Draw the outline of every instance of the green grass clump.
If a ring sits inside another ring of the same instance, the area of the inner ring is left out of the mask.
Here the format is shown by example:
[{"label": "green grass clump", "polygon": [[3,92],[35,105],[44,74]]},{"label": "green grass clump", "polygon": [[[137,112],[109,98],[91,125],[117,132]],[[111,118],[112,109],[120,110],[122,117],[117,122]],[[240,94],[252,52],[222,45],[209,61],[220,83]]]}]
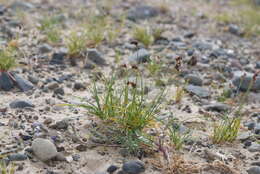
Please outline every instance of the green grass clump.
[{"label": "green grass clump", "polygon": [[138,26],[134,28],[133,33],[133,38],[142,43],[144,46],[149,47],[154,41],[153,35],[150,29],[151,28]]},{"label": "green grass clump", "polygon": [[61,39],[60,34],[61,36],[60,27],[61,26],[59,26],[61,22],[58,16],[49,16],[51,17],[45,16],[40,22],[40,26],[37,28],[44,33],[47,39],[50,43],[58,43]]},{"label": "green grass clump", "polygon": [[2,49],[0,49],[0,71],[7,71],[16,66],[16,61],[15,56],[16,52],[15,48],[8,46],[10,47],[6,47]]},{"label": "green grass clump", "polygon": [[1,174],[15,174],[15,170],[14,165],[11,165],[11,167],[9,169],[3,161],[0,165],[0,170]]},{"label": "green grass clump", "polygon": [[237,137],[240,125],[241,119],[242,118],[238,117],[236,118],[226,118],[222,121],[214,126],[214,130],[212,140],[213,138],[213,143],[219,144],[220,143],[229,142],[233,142],[236,138]]},{"label": "green grass clump", "polygon": [[64,42],[66,42],[66,46],[68,49],[68,54],[71,56],[80,56],[83,51],[86,50],[87,43],[87,39],[85,34],[83,33],[81,33],[74,31],[72,32],[71,32],[66,41]]},{"label": "green grass clump", "polygon": [[113,131],[115,135],[115,139],[119,140],[120,144],[129,148],[129,149],[134,148],[131,150],[137,150],[143,138],[145,133],[144,129],[150,126],[155,123],[156,119],[156,113],[159,107],[162,95],[161,92],[155,99],[150,102],[148,102],[145,96],[144,91],[143,85],[141,85],[139,89],[137,85],[139,81],[136,78],[136,82],[128,82],[128,79],[122,83],[117,82],[113,76],[112,78],[106,81],[104,85],[105,89],[104,94],[99,94],[97,86],[95,84],[92,90],[92,95],[94,99],[94,102],[88,101],[87,100],[85,104],[75,105],[86,109],[90,114],[95,116],[102,120],[108,127],[113,127]]},{"label": "green grass clump", "polygon": [[147,67],[148,70],[151,75],[153,76],[159,73],[162,67],[162,63],[154,60],[150,60],[152,61],[148,62]]},{"label": "green grass clump", "polygon": [[170,127],[169,130],[169,135],[171,143],[176,150],[180,150],[183,146],[183,145],[188,138],[189,138],[189,134],[188,132],[182,133],[177,129],[172,127]]}]

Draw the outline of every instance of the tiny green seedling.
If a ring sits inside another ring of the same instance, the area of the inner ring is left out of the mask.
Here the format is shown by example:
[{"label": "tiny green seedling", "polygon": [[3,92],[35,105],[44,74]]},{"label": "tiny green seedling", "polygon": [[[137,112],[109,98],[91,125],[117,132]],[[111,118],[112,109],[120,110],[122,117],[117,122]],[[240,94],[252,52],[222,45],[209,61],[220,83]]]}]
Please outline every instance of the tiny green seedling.
[{"label": "tiny green seedling", "polygon": [[68,49],[68,54],[71,56],[80,56],[82,52],[86,49],[87,45],[87,38],[85,34],[86,33],[81,33],[74,31],[72,32],[71,32],[66,41],[66,46]]}]

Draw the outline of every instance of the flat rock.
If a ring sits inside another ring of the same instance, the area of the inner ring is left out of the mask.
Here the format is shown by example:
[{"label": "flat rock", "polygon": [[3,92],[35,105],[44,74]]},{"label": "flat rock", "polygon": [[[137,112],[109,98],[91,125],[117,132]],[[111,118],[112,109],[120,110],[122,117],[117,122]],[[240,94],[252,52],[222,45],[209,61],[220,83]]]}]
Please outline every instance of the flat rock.
[{"label": "flat rock", "polygon": [[220,103],[213,103],[215,104],[211,104],[204,106],[204,109],[208,111],[224,112],[228,111],[230,108],[227,104]]},{"label": "flat rock", "polygon": [[248,147],[248,150],[251,152],[260,152],[260,144],[254,142],[251,144],[252,145]]},{"label": "flat rock", "polygon": [[16,10],[29,10],[34,8],[34,5],[28,2],[14,1],[16,2],[13,2],[10,6],[11,9]]},{"label": "flat rock", "polygon": [[18,75],[14,74],[13,75],[13,76],[16,82],[16,84],[18,87],[20,89],[24,92],[28,91],[34,88],[33,84],[27,80],[24,79]]},{"label": "flat rock", "polygon": [[32,143],[32,148],[33,152],[37,158],[44,162],[52,159],[57,156],[57,151],[56,147],[50,140],[41,138],[36,138]]},{"label": "flat rock", "polygon": [[30,108],[35,106],[31,103],[32,102],[21,100],[16,100],[12,102],[8,105],[12,108],[14,109],[17,108],[21,108],[19,109],[30,107]]},{"label": "flat rock", "polygon": [[150,55],[151,55],[147,50],[142,48],[143,49],[140,49],[132,54],[128,59],[131,63],[144,63],[150,61]]},{"label": "flat rock", "polygon": [[198,86],[202,86],[203,82],[203,80],[197,75],[191,74],[189,74],[184,77],[186,81],[190,84]]},{"label": "flat rock", "polygon": [[202,98],[206,98],[210,97],[211,94],[210,91],[205,88],[199,86],[189,85],[184,88],[188,91],[188,92],[198,96]]}]

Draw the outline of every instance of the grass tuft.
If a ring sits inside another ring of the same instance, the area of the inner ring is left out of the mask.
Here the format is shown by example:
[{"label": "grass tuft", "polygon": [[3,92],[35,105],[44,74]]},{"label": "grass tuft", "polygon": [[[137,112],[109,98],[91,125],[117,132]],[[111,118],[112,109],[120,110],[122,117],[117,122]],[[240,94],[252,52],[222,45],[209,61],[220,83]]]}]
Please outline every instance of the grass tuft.
[{"label": "grass tuft", "polygon": [[222,121],[214,126],[214,133],[212,139],[213,139],[213,143],[219,144],[220,143],[229,142],[233,142],[236,138],[237,137],[240,125],[241,119],[242,118],[238,117],[236,118],[226,118]]},{"label": "grass tuft", "polygon": [[152,32],[149,27],[144,27],[138,26],[136,27],[135,27],[133,31],[133,35],[134,39],[135,39],[140,42],[146,47],[148,47],[154,42],[154,38],[152,34]]},{"label": "grass tuft", "polygon": [[6,47],[2,49],[0,49],[0,71],[7,71],[16,66],[16,60],[15,58],[16,52],[15,48],[14,48],[10,46],[9,46],[7,47]]}]

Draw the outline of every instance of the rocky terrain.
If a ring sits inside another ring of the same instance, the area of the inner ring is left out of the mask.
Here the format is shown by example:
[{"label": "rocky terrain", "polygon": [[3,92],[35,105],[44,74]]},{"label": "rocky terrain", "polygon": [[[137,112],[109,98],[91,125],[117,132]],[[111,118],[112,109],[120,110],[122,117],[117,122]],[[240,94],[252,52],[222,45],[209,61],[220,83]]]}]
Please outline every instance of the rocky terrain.
[{"label": "rocky terrain", "polygon": [[[0,160],[2,173],[41,174],[175,174],[260,174],[260,17],[260,2],[246,0],[236,3],[224,0],[215,1],[205,0],[31,0],[0,0]],[[98,106],[97,97],[104,95],[109,98],[99,98],[101,105],[100,110],[94,109]],[[121,99],[129,94],[119,93],[120,89],[130,93],[129,98]],[[3,63],[14,58],[16,62]],[[109,89],[116,92],[109,93]]]}]

